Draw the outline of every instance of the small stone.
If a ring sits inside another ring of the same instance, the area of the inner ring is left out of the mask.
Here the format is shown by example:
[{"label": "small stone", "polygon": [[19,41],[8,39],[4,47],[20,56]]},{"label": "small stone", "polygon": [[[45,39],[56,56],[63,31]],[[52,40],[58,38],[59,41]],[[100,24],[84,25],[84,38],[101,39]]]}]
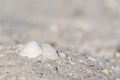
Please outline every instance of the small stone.
[{"label": "small stone", "polygon": [[86,64],[86,61],[81,59],[78,59],[78,62]]},{"label": "small stone", "polygon": [[58,56],[64,59],[66,56],[63,52],[59,52],[61,53],[58,53]]},{"label": "small stone", "polygon": [[25,56],[30,58],[34,58],[40,55],[41,55],[42,51],[42,50],[39,45],[37,41],[32,41],[28,43],[23,49],[20,54],[21,56]]},{"label": "small stone", "polygon": [[104,75],[108,75],[109,74],[109,70],[108,69],[104,69],[103,72],[106,74]]},{"label": "small stone", "polygon": [[94,58],[90,57],[87,58],[90,60],[96,62],[96,60]]},{"label": "small stone", "polygon": [[58,56],[56,51],[51,45],[47,44],[43,44],[42,47],[42,55],[44,56],[45,60],[48,59],[54,60],[58,59]]},{"label": "small stone", "polygon": [[56,64],[61,64],[63,62],[60,60],[55,61],[58,63]]},{"label": "small stone", "polygon": [[90,68],[94,68],[94,65],[93,64],[89,64],[88,67]]}]

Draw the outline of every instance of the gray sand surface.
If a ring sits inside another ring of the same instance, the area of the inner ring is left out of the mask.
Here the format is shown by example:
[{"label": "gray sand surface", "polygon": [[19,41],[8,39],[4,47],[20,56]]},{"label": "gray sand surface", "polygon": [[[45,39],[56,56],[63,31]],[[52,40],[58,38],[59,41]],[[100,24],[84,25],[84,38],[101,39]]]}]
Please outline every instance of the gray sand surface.
[{"label": "gray sand surface", "polygon": [[[118,0],[74,0],[76,1],[70,0],[0,0],[0,80],[120,80],[120,1]],[[64,57],[60,57],[56,60],[43,60],[38,57],[34,58],[23,57],[19,55],[25,44],[33,40],[37,40],[41,44],[47,43],[53,46],[58,54],[61,52],[67,56]]]}]

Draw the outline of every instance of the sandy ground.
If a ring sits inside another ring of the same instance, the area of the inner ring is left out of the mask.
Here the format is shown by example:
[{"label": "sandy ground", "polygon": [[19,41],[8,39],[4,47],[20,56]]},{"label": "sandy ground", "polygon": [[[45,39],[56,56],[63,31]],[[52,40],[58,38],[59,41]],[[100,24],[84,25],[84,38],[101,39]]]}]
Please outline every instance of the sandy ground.
[{"label": "sandy ground", "polygon": [[[120,80],[120,23],[120,0],[91,0],[93,1],[85,0],[75,0],[77,1],[69,0],[14,0],[0,0],[0,80]],[[47,43],[51,45],[55,48],[57,52],[62,51],[66,56],[65,58],[61,58],[60,56],[58,60],[47,60],[45,61],[38,58],[31,59],[26,57],[20,56],[19,54],[25,44],[32,40],[37,40],[40,44]]]}]

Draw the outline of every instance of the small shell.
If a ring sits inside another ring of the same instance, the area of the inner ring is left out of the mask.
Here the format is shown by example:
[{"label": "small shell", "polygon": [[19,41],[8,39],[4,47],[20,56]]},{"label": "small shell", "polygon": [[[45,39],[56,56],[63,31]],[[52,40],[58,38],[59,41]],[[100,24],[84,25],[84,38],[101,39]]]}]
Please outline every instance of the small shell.
[{"label": "small shell", "polygon": [[58,59],[58,56],[56,51],[51,45],[47,44],[43,44],[42,46],[42,50],[43,52],[42,53],[45,59],[50,59],[54,60]]},{"label": "small shell", "polygon": [[32,41],[28,43],[21,52],[20,55],[22,56],[26,56],[30,58],[33,58],[39,56],[42,52],[42,50],[37,42],[38,41]]}]

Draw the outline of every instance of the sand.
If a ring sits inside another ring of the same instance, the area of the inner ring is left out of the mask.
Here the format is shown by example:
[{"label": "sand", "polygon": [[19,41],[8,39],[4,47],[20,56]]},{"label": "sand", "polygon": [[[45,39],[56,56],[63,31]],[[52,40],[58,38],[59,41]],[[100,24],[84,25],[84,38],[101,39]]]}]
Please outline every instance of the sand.
[{"label": "sand", "polygon": [[[75,1],[69,0],[58,0],[54,1],[44,0],[22,0],[18,1],[10,0],[1,0],[0,3],[0,42],[0,80],[120,80],[120,36],[119,38],[120,32],[119,22],[120,20],[119,14],[120,10],[120,2],[116,0],[105,0],[107,1],[99,0],[88,1],[80,0]],[[40,45],[44,44],[48,44],[52,46],[56,51],[58,58],[54,60],[50,59],[45,59],[40,55],[34,58],[30,58],[26,56],[21,56],[20,53],[24,48],[26,44],[34,40],[38,41]]]}]

